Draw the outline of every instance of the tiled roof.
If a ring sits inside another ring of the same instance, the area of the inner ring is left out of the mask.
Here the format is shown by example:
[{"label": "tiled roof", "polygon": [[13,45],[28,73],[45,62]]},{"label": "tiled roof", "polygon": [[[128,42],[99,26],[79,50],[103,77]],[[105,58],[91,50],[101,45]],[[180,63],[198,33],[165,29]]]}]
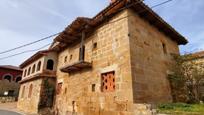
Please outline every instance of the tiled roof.
[{"label": "tiled roof", "polygon": [[0,65],[0,68],[13,70],[22,71],[22,69],[18,68],[20,67],[9,65]]},{"label": "tiled roof", "polygon": [[70,24],[60,35],[56,37],[54,41],[55,43],[59,42],[59,44],[58,44],[53,47],[52,48],[56,50],[63,49],[69,45],[72,44],[81,38],[81,34],[82,30],[86,32],[86,33],[90,33],[95,30],[96,26],[97,27],[105,21],[106,21],[112,17],[116,14],[127,8],[128,5],[129,7],[129,8],[133,9],[135,13],[145,20],[146,20],[151,24],[157,28],[161,31],[179,44],[179,45],[188,43],[189,42],[172,27],[167,23],[150,8],[146,5],[140,0],[115,0],[117,1],[111,4],[103,10],[96,15],[95,17],[91,18],[79,17]]}]

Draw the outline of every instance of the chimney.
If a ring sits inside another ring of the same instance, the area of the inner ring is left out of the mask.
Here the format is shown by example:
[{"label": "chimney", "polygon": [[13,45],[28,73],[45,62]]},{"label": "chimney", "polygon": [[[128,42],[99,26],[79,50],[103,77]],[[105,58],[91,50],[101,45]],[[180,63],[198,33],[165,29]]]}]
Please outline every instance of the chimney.
[{"label": "chimney", "polygon": [[111,4],[117,1],[118,0],[111,0]]}]

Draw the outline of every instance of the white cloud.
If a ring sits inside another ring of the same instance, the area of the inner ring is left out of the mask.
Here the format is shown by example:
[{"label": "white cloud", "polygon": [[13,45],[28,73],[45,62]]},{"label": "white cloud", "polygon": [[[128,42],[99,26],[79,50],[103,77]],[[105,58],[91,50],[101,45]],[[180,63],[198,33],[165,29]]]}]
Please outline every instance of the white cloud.
[{"label": "white cloud", "polygon": [[[0,45],[0,51],[6,50],[28,42],[33,41],[52,34],[61,31],[73,20],[77,17],[80,16],[90,17],[94,16],[101,10],[108,5],[110,0],[48,0],[1,0],[0,5],[0,12],[1,16],[0,20],[0,36],[1,40]],[[191,51],[195,49],[204,48],[204,20],[203,22],[204,14],[202,12],[204,9],[204,0],[198,0],[191,2],[187,0],[174,0],[174,1],[154,9],[157,12],[179,32],[186,37],[189,38],[190,44],[185,46],[181,46],[181,52],[187,51]],[[32,53],[18,56],[14,58],[7,59],[0,62],[0,64],[12,64],[17,65],[21,63],[25,58],[29,57]],[[34,49],[47,43],[52,41],[51,39],[35,45],[13,52],[12,53],[18,52],[24,50],[30,49]],[[151,6],[164,1],[165,0],[145,0],[147,4]]]}]

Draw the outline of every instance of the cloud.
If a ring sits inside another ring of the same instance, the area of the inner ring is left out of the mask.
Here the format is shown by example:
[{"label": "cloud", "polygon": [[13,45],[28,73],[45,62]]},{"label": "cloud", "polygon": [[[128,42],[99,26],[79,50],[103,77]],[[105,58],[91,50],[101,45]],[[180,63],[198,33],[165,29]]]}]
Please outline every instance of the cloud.
[{"label": "cloud", "polygon": [[[12,48],[41,38],[61,31],[77,17],[79,16],[92,17],[94,16],[108,5],[110,0],[54,0],[1,0],[0,5],[0,12],[1,16],[0,27],[0,36],[1,40],[0,45],[0,51]],[[181,52],[190,51],[197,51],[197,49],[204,48],[204,20],[203,22],[204,14],[202,11],[204,11],[204,0],[197,0],[190,2],[187,0],[175,0],[164,5],[158,7],[154,9],[161,17],[171,25],[179,32],[188,39],[190,43],[185,46],[181,46]],[[28,53],[12,58],[7,59],[0,62],[0,64],[11,64],[18,65],[24,60],[34,53]],[[14,53],[31,49],[35,49],[48,43],[52,41],[52,39],[50,39],[36,44],[17,51],[6,54],[7,55]],[[144,0],[150,6],[163,2],[165,0]]]}]

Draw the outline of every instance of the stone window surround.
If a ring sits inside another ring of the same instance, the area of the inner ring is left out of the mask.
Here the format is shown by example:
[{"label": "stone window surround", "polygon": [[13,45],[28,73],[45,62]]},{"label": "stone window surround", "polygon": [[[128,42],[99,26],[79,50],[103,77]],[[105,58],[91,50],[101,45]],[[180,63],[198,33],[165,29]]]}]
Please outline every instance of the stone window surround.
[{"label": "stone window surround", "polygon": [[[100,76],[100,81],[102,81],[102,79],[101,76],[103,73],[108,73],[108,72],[111,72],[114,71],[114,75],[115,75],[115,84],[117,81],[116,81],[116,77],[117,77],[117,68],[118,68],[118,65],[117,64],[114,64],[110,66],[107,66],[107,67],[103,68],[102,69],[99,69],[99,76]],[[102,88],[102,84],[100,83],[101,86]],[[116,89],[115,89],[116,92]],[[100,89],[102,89],[100,88]],[[103,91],[101,90],[101,91]]]},{"label": "stone window surround", "polygon": [[[42,66],[42,60],[38,60],[40,61],[35,61],[37,62],[32,65],[34,66],[29,66],[25,68],[27,69],[24,69],[23,73],[23,77],[27,77],[31,75],[31,74],[35,74],[36,72],[40,71],[39,68],[39,63],[40,65],[40,70]],[[33,68],[35,71],[33,73]],[[30,68],[30,72],[28,71]],[[37,65],[37,66],[36,67],[36,65]],[[34,68],[35,66],[35,69]]]},{"label": "stone window surround", "polygon": [[33,85],[32,82],[29,86],[28,97],[29,98],[33,97],[32,96],[33,89]]},{"label": "stone window surround", "polygon": [[27,70],[26,68],[23,72],[23,77],[26,77],[27,75]]},{"label": "stone window surround", "polygon": [[55,64],[54,60],[49,58],[46,63],[46,69],[49,70],[54,70],[54,66]]},{"label": "stone window surround", "polygon": [[15,83],[17,79],[17,78],[21,78],[22,79],[21,75],[17,75],[15,79]]},{"label": "stone window surround", "polygon": [[36,65],[35,63],[32,67],[32,72],[30,73],[34,73],[36,70]]},{"label": "stone window surround", "polygon": [[8,82],[14,81],[13,80],[14,76],[12,74],[8,73],[6,74],[4,74],[2,78],[4,79],[2,80],[4,80],[6,76],[10,76],[11,77],[11,81]]},{"label": "stone window surround", "polygon": [[24,98],[25,92],[25,87],[26,89],[25,85],[23,86],[21,87],[23,87],[21,93],[21,98]]}]

